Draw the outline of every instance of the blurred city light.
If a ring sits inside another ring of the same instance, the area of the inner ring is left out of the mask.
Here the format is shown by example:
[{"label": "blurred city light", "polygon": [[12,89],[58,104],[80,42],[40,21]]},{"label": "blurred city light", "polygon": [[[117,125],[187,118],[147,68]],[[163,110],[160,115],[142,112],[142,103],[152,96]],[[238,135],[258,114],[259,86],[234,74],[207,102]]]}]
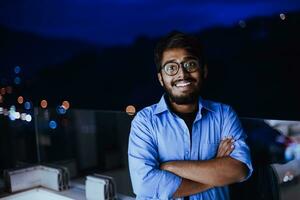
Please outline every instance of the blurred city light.
[{"label": "blurred city light", "polygon": [[61,114],[62,115],[66,113],[66,109],[62,106],[58,106],[56,110],[58,114]]},{"label": "blurred city light", "polygon": [[281,20],[285,20],[286,18],[285,14],[281,13],[280,16]]},{"label": "blurred city light", "polygon": [[13,121],[16,119],[13,111],[9,111],[9,115],[8,115],[10,120]]},{"label": "blurred city light", "polygon": [[10,108],[10,111],[16,111],[16,106],[12,105]]},{"label": "blurred city light", "polygon": [[64,108],[64,109],[68,110],[70,106],[70,103],[67,101],[63,101],[62,105]]},{"label": "blurred city light", "polygon": [[29,114],[27,114],[25,118],[25,119],[27,122],[31,122],[32,120],[32,116]]},{"label": "blurred city light", "polygon": [[31,103],[27,101],[26,101],[24,105],[24,107],[26,110],[30,110],[31,108]]},{"label": "blurred city light", "polygon": [[26,115],[28,114],[24,113],[21,113],[21,117],[20,115],[21,120],[26,120]]},{"label": "blurred city light", "polygon": [[43,108],[47,108],[48,104],[49,103],[45,100],[42,100],[40,104],[41,107]]},{"label": "blurred city light", "polygon": [[17,86],[18,85],[21,83],[21,78],[19,77],[15,77],[14,82]]},{"label": "blurred city light", "polygon": [[56,129],[57,127],[57,123],[53,120],[52,119],[49,123],[49,127],[52,129]]},{"label": "blurred city light", "polygon": [[17,100],[18,103],[21,104],[25,101],[24,100],[23,96],[19,96]]},{"label": "blurred city light", "polygon": [[15,119],[20,119],[20,113],[18,112],[14,112],[14,115]]},{"label": "blurred city light", "polygon": [[126,107],[126,113],[129,115],[134,115],[136,111],[135,107],[132,105],[130,105]]},{"label": "blurred city light", "polygon": [[14,69],[14,72],[17,74],[19,74],[21,70],[21,67],[20,66],[16,66]]}]

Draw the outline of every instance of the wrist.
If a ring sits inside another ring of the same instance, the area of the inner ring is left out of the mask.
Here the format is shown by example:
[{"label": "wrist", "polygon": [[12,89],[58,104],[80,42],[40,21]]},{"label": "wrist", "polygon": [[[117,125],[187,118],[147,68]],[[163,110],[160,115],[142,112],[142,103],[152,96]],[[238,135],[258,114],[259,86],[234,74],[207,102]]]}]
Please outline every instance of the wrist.
[{"label": "wrist", "polygon": [[166,163],[162,163],[160,166],[160,169],[167,171],[170,171],[171,173],[172,166],[172,162],[164,162]]}]

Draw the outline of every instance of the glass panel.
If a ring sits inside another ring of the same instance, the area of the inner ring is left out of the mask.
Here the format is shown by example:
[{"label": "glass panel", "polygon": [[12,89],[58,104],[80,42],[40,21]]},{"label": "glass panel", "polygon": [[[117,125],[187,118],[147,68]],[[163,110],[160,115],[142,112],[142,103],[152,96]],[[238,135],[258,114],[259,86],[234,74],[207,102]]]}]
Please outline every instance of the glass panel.
[{"label": "glass panel", "polygon": [[[8,116],[0,115],[0,125],[1,129],[0,140],[0,168],[1,172],[0,183],[0,188],[3,190],[4,183],[2,177],[3,169],[13,168],[18,166],[38,163],[45,164],[52,164],[64,166],[70,170],[72,181],[74,183],[84,184],[86,174],[98,173],[111,176],[115,178],[117,185],[118,192],[122,194],[133,196],[128,168],[127,153],[128,138],[130,129],[130,124],[133,116],[123,112],[72,109],[68,110],[64,113],[59,114],[57,109],[47,109],[35,108],[31,123],[23,120],[10,120]],[[253,165],[259,170],[261,166],[271,166],[274,170],[276,174],[278,183],[272,182],[278,186],[282,197],[292,197],[297,195],[297,183],[300,172],[300,121],[271,120],[261,119],[241,118],[241,122],[248,136],[247,141],[251,150]]]},{"label": "glass panel", "polygon": [[[38,134],[40,159],[41,163],[48,163],[62,165],[68,167],[71,173],[71,177],[80,183],[84,183],[84,175],[95,173],[99,173],[113,176],[116,180],[118,191],[123,194],[132,194],[131,184],[129,179],[127,155],[128,138],[132,117],[124,112],[105,111],[83,110],[68,110],[64,115],[59,115],[55,109],[38,109],[37,116],[37,126]],[[51,126],[50,121],[55,122],[56,127]]]},{"label": "glass panel", "polygon": [[[3,170],[20,166],[24,165],[28,165],[32,164],[37,163],[38,159],[37,158],[37,150],[36,152],[37,147],[34,123],[34,119],[29,122],[25,120],[12,120],[7,116],[0,114],[0,191],[3,191],[4,186],[3,175]],[[28,114],[31,116],[33,114]]]}]

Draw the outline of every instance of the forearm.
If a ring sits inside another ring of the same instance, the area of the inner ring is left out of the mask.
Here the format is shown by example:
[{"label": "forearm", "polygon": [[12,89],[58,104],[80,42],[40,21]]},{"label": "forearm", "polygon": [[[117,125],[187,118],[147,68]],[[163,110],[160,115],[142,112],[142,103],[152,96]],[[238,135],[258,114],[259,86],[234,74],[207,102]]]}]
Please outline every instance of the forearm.
[{"label": "forearm", "polygon": [[197,182],[209,185],[217,186],[221,186],[226,185],[243,180],[246,176],[247,170],[246,166],[242,163],[230,157],[223,157],[221,158],[216,158],[211,160],[201,161],[175,161],[163,163],[161,168],[165,170],[169,171],[181,177]]},{"label": "forearm", "polygon": [[173,198],[179,198],[196,194],[207,190],[213,187],[213,186],[208,185],[200,183],[183,178],[181,183],[177,190],[176,191],[173,196]]}]

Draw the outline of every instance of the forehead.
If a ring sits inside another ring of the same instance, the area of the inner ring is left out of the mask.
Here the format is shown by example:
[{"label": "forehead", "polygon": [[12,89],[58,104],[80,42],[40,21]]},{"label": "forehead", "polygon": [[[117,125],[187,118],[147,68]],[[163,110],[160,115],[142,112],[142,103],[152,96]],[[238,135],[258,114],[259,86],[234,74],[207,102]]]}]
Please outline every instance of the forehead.
[{"label": "forehead", "polygon": [[190,56],[195,57],[193,56],[184,49],[180,48],[174,48],[172,49],[167,49],[167,50],[163,52],[162,57],[162,63],[164,63],[171,60],[182,60],[186,57],[192,57]]}]

